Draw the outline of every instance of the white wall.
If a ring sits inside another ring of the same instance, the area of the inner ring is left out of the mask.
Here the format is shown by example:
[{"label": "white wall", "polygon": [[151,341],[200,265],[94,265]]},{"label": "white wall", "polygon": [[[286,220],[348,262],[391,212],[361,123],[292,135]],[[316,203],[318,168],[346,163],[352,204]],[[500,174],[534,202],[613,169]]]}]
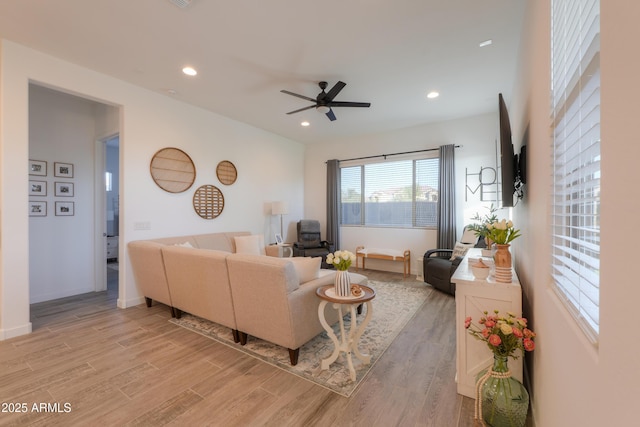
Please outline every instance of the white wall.
[{"label": "white wall", "polygon": [[549,76],[550,17],[549,2],[528,0],[524,42],[515,94],[510,106],[514,138],[528,140],[530,178],[524,203],[514,209],[515,222],[523,229],[523,237],[517,240],[514,249],[518,254],[516,268],[525,293],[525,314],[531,318],[533,330],[538,334],[536,350],[528,358],[532,389],[533,417],[537,426],[568,426],[637,425],[637,399],[640,394],[639,342],[633,337],[640,294],[633,258],[623,250],[633,244],[624,228],[636,223],[640,205],[637,160],[640,156],[640,145],[636,144],[640,91],[636,83],[640,70],[640,58],[631,54],[640,35],[640,3],[601,2],[601,84],[602,193],[600,276],[600,324],[599,347],[589,343],[572,318],[550,288],[549,191],[550,187]]},{"label": "white wall", "polygon": [[[47,162],[47,177],[30,176],[30,179],[47,182],[47,195],[43,197],[30,197],[30,200],[46,201],[48,214],[44,217],[29,217],[29,286],[31,303],[39,302],[95,290],[94,277],[93,252],[95,244],[94,235],[94,173],[93,169],[95,125],[94,112],[94,102],[34,85],[30,85],[29,94],[29,158]],[[54,166],[55,162],[72,163],[74,169],[73,178],[54,177]],[[73,183],[74,197],[55,197],[55,182]],[[74,216],[56,216],[56,202],[74,202]]]},{"label": "white wall", "polygon": [[[456,178],[456,202],[458,214],[458,231],[460,235],[464,225],[475,212],[491,204],[480,202],[480,192],[465,191],[465,173],[478,173],[481,166],[495,168],[495,146],[498,130],[498,117],[497,112],[498,98],[496,93],[496,112],[468,118],[443,122],[403,129],[397,131],[328,142],[323,144],[308,146],[305,158],[305,213],[306,217],[320,220],[323,233],[326,227],[326,161],[330,159],[345,159],[368,156],[437,148],[441,145],[452,144],[463,146],[455,150]],[[367,228],[360,227],[341,227],[341,249],[355,251],[356,246],[363,245],[401,250],[410,249],[412,256],[411,270],[413,274],[417,274],[417,263],[426,250],[436,248],[437,236],[435,229]],[[382,261],[370,260],[366,262],[368,268],[390,271],[402,272],[402,264]],[[469,176],[470,188],[475,189],[478,184],[475,177]]]},{"label": "white wall", "polygon": [[[28,218],[26,208],[6,208],[27,206],[28,116],[28,84],[32,81],[120,108],[118,120],[106,119],[97,125],[96,134],[107,136],[119,130],[112,128],[115,123],[120,122],[121,214],[120,231],[120,259],[127,260],[126,245],[128,241],[162,236],[235,230],[246,230],[267,235],[267,242],[279,226],[279,218],[270,216],[270,203],[275,200],[287,201],[290,209],[288,232],[295,234],[292,218],[301,218],[303,211],[303,183],[304,145],[180,102],[4,40],[0,44],[0,197],[1,203],[0,232],[0,340],[29,332],[29,273]],[[191,190],[180,194],[170,194],[157,187],[149,175],[149,163],[153,154],[168,145],[182,149],[192,157],[197,169],[196,181]],[[215,220],[205,220],[196,215],[192,207],[193,190],[204,184],[218,185],[225,196],[225,210]],[[118,306],[127,307],[143,302],[127,261],[121,261]],[[230,160],[237,166],[238,179],[233,186],[225,186],[216,181],[215,168],[220,160]],[[134,230],[135,222],[150,222],[151,230]]]}]

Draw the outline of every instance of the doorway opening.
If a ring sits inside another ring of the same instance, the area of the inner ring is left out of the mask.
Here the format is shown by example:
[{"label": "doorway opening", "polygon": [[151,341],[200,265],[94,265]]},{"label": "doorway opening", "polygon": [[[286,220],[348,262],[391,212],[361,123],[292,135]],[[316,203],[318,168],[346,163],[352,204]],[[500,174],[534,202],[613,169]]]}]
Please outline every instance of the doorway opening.
[{"label": "doorway opening", "polygon": [[104,178],[105,186],[106,250],[106,255],[107,269],[106,273],[107,294],[116,298],[118,297],[119,255],[119,228],[120,206],[119,183],[119,134],[104,141],[105,147],[105,165]]},{"label": "doorway opening", "polygon": [[[29,189],[28,278],[30,311],[35,305],[37,316],[30,312],[32,331],[55,319],[59,320],[67,317],[66,308],[69,302],[85,302],[96,296],[94,292],[107,291],[106,234],[106,190],[103,180],[106,162],[106,140],[119,133],[119,107],[105,104],[50,87],[30,83],[28,97],[29,143]],[[118,278],[117,270],[109,287],[115,293],[114,306],[118,296]],[[118,190],[119,171],[114,174],[113,189]],[[110,135],[100,142],[100,148],[95,145],[101,134]]]}]

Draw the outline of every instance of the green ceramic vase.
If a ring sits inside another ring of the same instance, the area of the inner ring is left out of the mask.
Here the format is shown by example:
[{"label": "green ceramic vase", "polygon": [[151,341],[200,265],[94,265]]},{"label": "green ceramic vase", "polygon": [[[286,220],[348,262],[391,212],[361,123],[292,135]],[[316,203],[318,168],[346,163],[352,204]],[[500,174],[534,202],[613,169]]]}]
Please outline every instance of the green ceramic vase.
[{"label": "green ceramic vase", "polygon": [[487,370],[480,372],[477,377],[477,383],[480,388],[478,392],[481,403],[480,412],[484,421],[488,426],[497,427],[521,427],[525,425],[529,404],[529,395],[523,384],[508,374],[508,358],[494,355],[494,363],[492,369],[494,373],[486,378]]}]

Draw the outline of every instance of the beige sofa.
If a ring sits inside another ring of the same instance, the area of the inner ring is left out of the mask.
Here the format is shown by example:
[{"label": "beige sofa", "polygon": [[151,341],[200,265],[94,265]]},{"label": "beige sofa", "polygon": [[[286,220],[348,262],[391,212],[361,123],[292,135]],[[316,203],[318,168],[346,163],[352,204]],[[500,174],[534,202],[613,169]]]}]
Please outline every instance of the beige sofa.
[{"label": "beige sofa", "polygon": [[[227,263],[236,317],[241,343],[245,344],[248,334],[287,348],[289,352],[291,364],[296,365],[301,346],[324,330],[318,318],[319,299],[316,294],[317,287],[334,283],[335,271],[320,269],[321,258],[276,258],[245,254],[232,254],[227,257]],[[325,317],[330,325],[338,320],[337,311],[331,307],[326,306]],[[309,268],[301,264],[312,262],[316,260],[317,277],[310,277]],[[355,273],[351,273],[352,283],[366,284],[366,277]]]},{"label": "beige sofa", "polygon": [[165,268],[162,253],[162,248],[167,246],[182,245],[188,245],[194,248],[216,250],[227,252],[235,252],[235,236],[249,236],[250,232],[231,232],[229,233],[216,233],[154,239],[129,242],[127,246],[135,280],[146,301],[147,307],[151,306],[153,300],[169,306],[173,317],[176,315],[165,273]]},{"label": "beige sofa", "polygon": [[239,337],[234,308],[232,299],[226,260],[231,253],[217,250],[189,248],[177,246],[166,246],[161,249],[168,287],[174,312],[177,318],[184,311],[230,328],[235,342],[239,342]]},{"label": "beige sofa", "polygon": [[[155,300],[169,306],[173,316],[178,317],[184,311],[230,328],[235,342],[246,343],[248,335],[254,336],[287,348],[293,366],[297,363],[300,346],[323,331],[317,313],[319,300],[315,293],[318,287],[334,282],[335,270],[321,270],[319,258],[277,258],[278,248],[273,246],[255,250],[264,255],[236,253],[235,237],[241,237],[241,250],[247,250],[246,240],[251,238],[247,232],[237,232],[165,238],[148,241],[134,241],[127,244],[135,279],[146,300],[148,307]],[[324,315],[331,325],[338,320],[336,311],[329,307]],[[366,284],[366,277],[352,272],[352,282]]]}]

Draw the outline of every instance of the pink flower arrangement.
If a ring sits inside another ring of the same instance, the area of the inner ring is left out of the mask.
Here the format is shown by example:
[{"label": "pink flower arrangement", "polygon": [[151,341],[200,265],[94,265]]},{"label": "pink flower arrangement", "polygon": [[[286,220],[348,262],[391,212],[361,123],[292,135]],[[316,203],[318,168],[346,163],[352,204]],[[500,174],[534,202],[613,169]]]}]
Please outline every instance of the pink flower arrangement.
[{"label": "pink flower arrangement", "polygon": [[496,309],[491,316],[486,310],[478,322],[479,326],[472,323],[472,318],[468,316],[465,320],[465,329],[469,330],[469,333],[478,339],[486,342],[490,350],[496,355],[506,357],[518,358],[514,351],[519,348],[529,352],[535,350],[535,344],[533,340],[536,335],[534,332],[527,328],[527,319],[522,317],[517,317],[512,313],[508,312],[506,316],[501,316]]}]

